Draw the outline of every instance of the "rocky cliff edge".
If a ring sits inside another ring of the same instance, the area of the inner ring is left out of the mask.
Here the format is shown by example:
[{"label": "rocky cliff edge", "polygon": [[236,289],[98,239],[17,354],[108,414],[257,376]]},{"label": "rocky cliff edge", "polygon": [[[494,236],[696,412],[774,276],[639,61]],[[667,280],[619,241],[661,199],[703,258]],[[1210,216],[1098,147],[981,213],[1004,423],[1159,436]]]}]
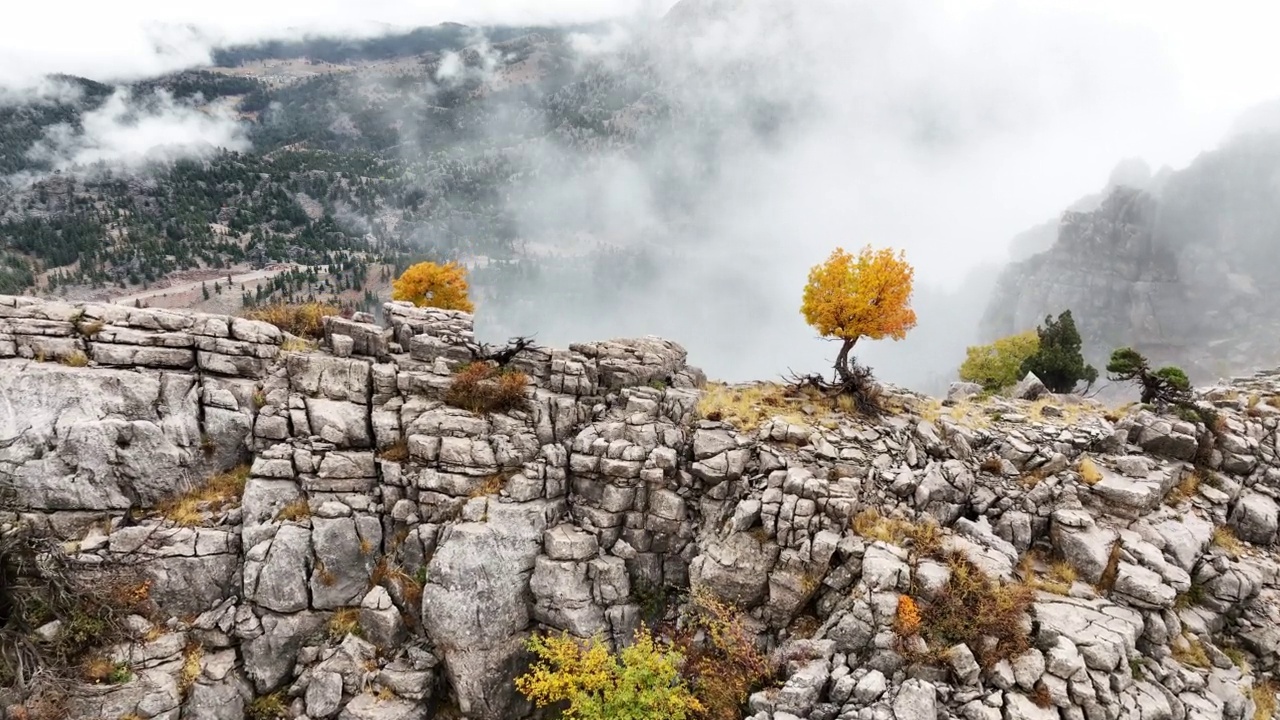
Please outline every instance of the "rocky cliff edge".
[{"label": "rocky cliff edge", "polygon": [[[227,720],[260,715],[266,697],[290,717],[392,720],[453,716],[502,720],[532,713],[511,682],[528,661],[523,643],[533,631],[555,629],[622,642],[692,585],[737,604],[778,662],[778,680],[749,699],[752,720],[1077,719],[1253,720],[1270,713],[1280,635],[1278,563],[1280,374],[1263,374],[1201,392],[1208,424],[1135,407],[1111,410],[1077,397],[1050,397],[1034,402],[954,396],[944,403],[887,387],[882,418],[853,417],[758,386],[705,395],[705,379],[675,343],[655,338],[526,349],[510,363],[530,377],[525,410],[479,416],[443,402],[473,339],[470,315],[388,303],[385,324],[329,317],[322,350],[304,348],[269,324],[222,316],[0,297],[0,482],[14,490],[2,530],[32,529],[57,539],[77,573],[124,567],[142,574],[152,614],[129,619],[138,636],[107,651],[127,672],[115,683],[73,688],[65,717]],[[903,635],[902,598],[927,611],[969,570],[1035,593],[1019,630],[1027,644],[1001,656],[1001,636],[937,647],[938,632]],[[214,501],[200,490],[239,466],[244,491]]]}]

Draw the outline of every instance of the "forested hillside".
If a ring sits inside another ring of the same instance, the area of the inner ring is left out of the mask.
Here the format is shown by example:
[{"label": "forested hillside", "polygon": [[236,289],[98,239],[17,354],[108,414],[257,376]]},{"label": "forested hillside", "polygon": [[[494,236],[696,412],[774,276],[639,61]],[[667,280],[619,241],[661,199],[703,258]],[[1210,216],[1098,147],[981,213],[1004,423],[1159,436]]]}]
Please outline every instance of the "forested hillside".
[{"label": "forested hillside", "polygon": [[[692,154],[656,151],[647,133],[672,117],[672,105],[642,52],[594,62],[577,55],[568,38],[575,29],[502,28],[486,32],[451,24],[368,41],[319,39],[227,49],[216,54],[217,67],[152,79],[124,88],[140,113],[160,101],[200,108],[231,108],[252,146],[248,151],[210,150],[197,157],[122,171],[109,165],[60,168],[41,158],[38,146],[59,132],[78,132],[83,118],[121,89],[78,78],[59,78],[60,96],[0,107],[0,170],[10,185],[0,196],[0,292],[107,293],[147,287],[174,272],[198,269],[259,268],[279,261],[307,265],[401,266],[418,257],[462,259],[474,265],[480,292],[498,303],[551,273],[565,275],[560,286],[568,299],[642,280],[653,251],[606,242],[609,218],[588,208],[571,214],[541,191],[547,178],[579,177],[590,188],[593,169],[612,153],[630,154],[670,177],[668,206],[678,216],[682,188],[709,170]],[[539,260],[550,250],[559,257],[553,268]]]}]

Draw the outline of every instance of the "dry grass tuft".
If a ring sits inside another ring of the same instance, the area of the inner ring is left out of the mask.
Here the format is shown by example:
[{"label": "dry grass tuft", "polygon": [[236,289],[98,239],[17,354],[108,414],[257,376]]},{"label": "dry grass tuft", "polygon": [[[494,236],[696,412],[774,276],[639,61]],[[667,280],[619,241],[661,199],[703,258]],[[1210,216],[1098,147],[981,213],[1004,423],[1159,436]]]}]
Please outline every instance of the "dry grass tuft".
[{"label": "dry grass tuft", "polygon": [[1117,578],[1122,551],[1122,545],[1120,540],[1116,539],[1112,544],[1110,549],[1107,563],[1096,586],[1097,590],[1103,594],[1110,593],[1113,588]]},{"label": "dry grass tuft", "polygon": [[1212,545],[1221,549],[1233,559],[1237,559],[1243,555],[1244,551],[1244,545],[1237,537],[1231,528],[1224,526],[1216,526],[1213,531],[1212,536]]},{"label": "dry grass tuft", "polygon": [[699,416],[707,420],[727,422],[744,431],[754,430],[775,416],[782,416],[798,422],[804,422],[788,395],[786,387],[775,383],[763,383],[733,386],[721,383],[709,383],[698,402],[697,410]]},{"label": "dry grass tuft", "polygon": [[352,634],[359,635],[360,631],[359,619],[360,609],[352,607],[339,609],[333,613],[327,624],[327,633],[330,640],[334,642],[340,641],[348,635]]},{"label": "dry grass tuft", "polygon": [[502,490],[508,477],[502,474],[497,474],[488,477],[469,494],[469,499],[498,495]]},{"label": "dry grass tuft", "polygon": [[523,372],[496,368],[487,363],[476,362],[463,367],[455,373],[444,398],[446,404],[478,414],[491,414],[523,409],[528,405],[526,393],[530,378]]},{"label": "dry grass tuft", "polygon": [[1077,471],[1082,481],[1086,484],[1092,486],[1100,482],[1103,478],[1102,472],[1091,458],[1087,456],[1082,456],[1077,465]]},{"label": "dry grass tuft", "polygon": [[317,559],[314,569],[314,577],[324,586],[331,587],[337,583],[337,578],[335,574],[327,568],[321,560]]},{"label": "dry grass tuft", "polygon": [[1168,494],[1165,499],[1165,503],[1171,506],[1176,506],[1197,496],[1203,477],[1199,469],[1191,472],[1184,473],[1178,483]]},{"label": "dry grass tuft", "polygon": [[1032,489],[1048,477],[1048,473],[1043,468],[1038,468],[1024,473],[1018,477],[1019,482],[1027,489]]},{"label": "dry grass tuft", "polygon": [[868,508],[858,513],[853,519],[851,525],[854,532],[865,538],[902,546],[909,540],[920,555],[937,555],[941,550],[942,531],[937,524],[928,520],[920,522],[912,522],[904,519],[883,517],[875,508]]},{"label": "dry grass tuft", "polygon": [[998,456],[992,455],[985,458],[980,465],[980,471],[995,475],[999,475],[1003,474],[1003,460]]},{"label": "dry grass tuft", "polygon": [[420,576],[411,575],[400,565],[388,556],[383,556],[376,563],[370,578],[370,587],[381,585],[388,589],[394,597],[398,594],[403,600],[406,606],[412,608],[419,608],[421,603],[425,573],[420,571]]},{"label": "dry grass tuft", "polygon": [[1273,720],[1277,715],[1277,694],[1280,694],[1280,684],[1274,678],[1254,685],[1251,691],[1251,697],[1255,706],[1253,720]]},{"label": "dry grass tuft", "polygon": [[1038,551],[1030,550],[1019,561],[1018,570],[1023,582],[1032,588],[1059,595],[1067,596],[1077,578],[1077,571],[1072,565],[1064,560],[1060,560],[1047,565],[1047,571],[1041,573],[1040,568],[1045,564]]},{"label": "dry grass tuft", "polygon": [[66,366],[79,368],[89,365],[89,357],[82,351],[77,349],[62,358],[61,363]]},{"label": "dry grass tuft", "polygon": [[379,459],[394,462],[403,462],[407,460],[409,456],[407,441],[403,438],[381,450],[378,455]]},{"label": "dry grass tuft", "polygon": [[281,344],[281,351],[285,353],[307,353],[316,351],[319,347],[318,342],[298,337],[286,337]]},{"label": "dry grass tuft", "polygon": [[114,662],[101,656],[94,656],[86,660],[82,667],[82,676],[85,681],[94,684],[120,684],[128,682],[133,679],[134,675],[127,664]]},{"label": "dry grass tuft", "polygon": [[200,525],[204,520],[204,512],[217,512],[228,506],[239,504],[249,475],[249,465],[242,465],[232,470],[215,475],[183,495],[160,503],[156,508],[159,514],[177,525],[188,526]]},{"label": "dry grass tuft", "polygon": [[187,644],[183,652],[183,661],[178,678],[178,685],[182,696],[186,697],[190,689],[199,677],[202,671],[203,647],[197,643],[192,642]]},{"label": "dry grass tuft", "polygon": [[313,302],[295,304],[275,303],[247,310],[243,315],[247,319],[268,322],[283,331],[302,338],[317,340],[323,338],[323,317],[341,314],[341,309],[337,306],[329,303]]},{"label": "dry grass tuft", "polygon": [[298,498],[281,509],[276,516],[274,520],[284,522],[300,522],[309,518],[311,514],[309,503],[305,498]]},{"label": "dry grass tuft", "polygon": [[1202,643],[1196,636],[1185,634],[1181,638],[1182,642],[1174,641],[1171,646],[1172,657],[1181,664],[1201,668],[1209,668],[1212,664]]},{"label": "dry grass tuft", "polygon": [[288,712],[287,700],[282,690],[271,694],[255,698],[249,705],[245,713],[246,720],[280,720],[286,716]]},{"label": "dry grass tuft", "polygon": [[987,413],[986,408],[972,399],[967,398],[949,406],[944,406],[940,400],[932,399],[918,409],[918,413],[921,418],[936,424],[942,417],[947,417],[957,425],[970,429],[981,429],[990,427],[992,423],[992,416]]}]

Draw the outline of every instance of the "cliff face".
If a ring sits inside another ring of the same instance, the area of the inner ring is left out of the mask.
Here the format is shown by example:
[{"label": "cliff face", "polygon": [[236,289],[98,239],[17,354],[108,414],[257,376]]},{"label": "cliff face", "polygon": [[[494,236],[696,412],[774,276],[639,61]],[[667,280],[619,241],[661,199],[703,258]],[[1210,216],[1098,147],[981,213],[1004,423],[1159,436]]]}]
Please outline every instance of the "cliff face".
[{"label": "cliff face", "polygon": [[1071,309],[1094,361],[1103,362],[1113,348],[1133,345],[1159,361],[1180,364],[1201,381],[1272,365],[1280,346],[1276,339],[1280,321],[1273,309],[1280,287],[1271,271],[1278,261],[1275,241],[1280,235],[1280,216],[1274,211],[1274,190],[1280,182],[1280,135],[1242,137],[1200,158],[1184,171],[1163,174],[1143,191],[1120,185],[1109,185],[1109,194],[1094,210],[1065,212],[1058,227],[1056,241],[1049,249],[1010,265],[1001,275],[980,326],[987,340],[1035,327],[1047,315]]},{"label": "cliff face", "polygon": [[[751,696],[752,718],[1247,718],[1277,662],[1278,525],[1280,376],[1261,376],[1207,393],[1222,419],[1215,429],[1142,410],[1121,418],[1080,399],[942,404],[888,388],[893,413],[871,420],[765,397],[780,415],[751,427],[699,418],[705,380],[675,343],[649,338],[525,350],[511,362],[531,377],[527,409],[481,416],[443,403],[454,370],[470,358],[471,316],[390,304],[387,326],[330,318],[324,350],[298,352],[271,326],[226,317],[1,298],[0,308],[0,478],[16,489],[17,509],[3,519],[5,533],[27,525],[60,539],[74,568],[127,567],[145,574],[155,614],[135,621],[139,638],[109,651],[134,670],[127,682],[73,688],[67,717],[240,718],[255,699],[279,693],[291,718],[428,718],[454,707],[463,717],[505,719],[531,714],[511,683],[528,660],[522,645],[532,632],[553,628],[623,643],[654,612],[653,595],[701,586],[741,607],[764,647],[778,651],[780,685]],[[986,638],[940,648],[894,630],[901,596],[927,608],[949,591],[952,574],[970,566],[1000,583],[1038,586],[1026,619],[1030,646],[997,661]],[[202,503],[179,521],[166,503],[241,462],[250,462],[243,493],[229,503]],[[884,528],[941,526],[936,548]],[[1055,586],[1033,584],[1052,559],[1073,570]],[[351,608],[360,634],[334,631],[334,618]]]}]

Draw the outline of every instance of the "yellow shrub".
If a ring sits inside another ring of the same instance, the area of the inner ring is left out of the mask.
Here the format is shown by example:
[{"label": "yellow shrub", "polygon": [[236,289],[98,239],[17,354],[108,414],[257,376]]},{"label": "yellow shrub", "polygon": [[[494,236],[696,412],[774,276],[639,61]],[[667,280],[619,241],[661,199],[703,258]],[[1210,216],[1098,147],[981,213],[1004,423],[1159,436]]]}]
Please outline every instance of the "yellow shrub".
[{"label": "yellow shrub", "polygon": [[668,645],[656,642],[648,631],[638,630],[632,645],[614,655],[598,637],[581,643],[567,635],[533,637],[527,646],[539,657],[528,673],[516,679],[516,688],[539,707],[565,702],[561,717],[576,720],[687,720],[703,712],[704,708],[678,674],[684,658]]},{"label": "yellow shrub", "polygon": [[1016,384],[1021,380],[1021,368],[1024,361],[1035,354],[1039,348],[1039,338],[1037,333],[1033,330],[1000,339],[989,345],[967,347],[965,360],[959,370],[960,380],[981,384],[987,391],[996,392]]}]

